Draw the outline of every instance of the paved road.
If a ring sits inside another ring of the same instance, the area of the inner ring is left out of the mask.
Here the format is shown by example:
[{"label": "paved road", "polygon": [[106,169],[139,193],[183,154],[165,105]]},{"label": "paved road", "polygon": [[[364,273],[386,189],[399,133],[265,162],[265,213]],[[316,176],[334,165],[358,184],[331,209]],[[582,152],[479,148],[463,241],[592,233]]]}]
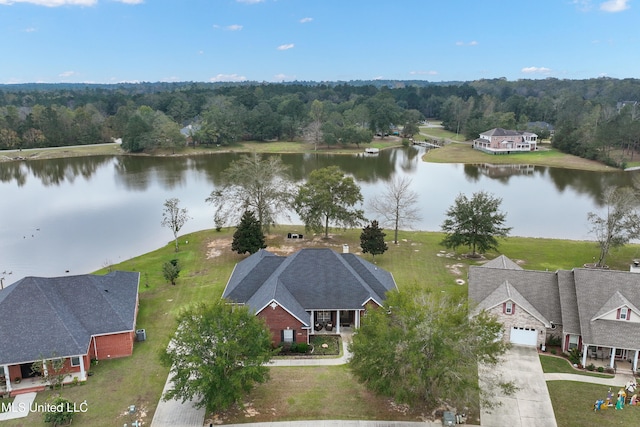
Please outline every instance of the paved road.
[{"label": "paved road", "polygon": [[352,420],[311,420],[307,421],[273,422],[257,423],[235,424],[224,425],[227,427],[232,426],[235,427],[442,427],[441,422],[413,422],[391,421],[374,421]]},{"label": "paved road", "polygon": [[[506,354],[502,362],[498,366],[498,371],[506,381],[513,381],[518,389],[513,396],[499,395],[495,397],[502,405],[490,411],[483,408],[481,412],[481,426],[486,427],[557,427],[553,409],[538,354],[534,347],[513,346]],[[480,381],[486,381],[487,376],[492,374],[486,369],[480,369]]]},{"label": "paved road", "polygon": [[[204,408],[198,409],[193,406],[192,402],[187,402],[183,403],[177,400],[163,401],[161,397],[153,418],[151,423],[151,427],[203,427],[206,413]],[[162,393],[162,396],[172,387],[171,374],[169,374]]]}]

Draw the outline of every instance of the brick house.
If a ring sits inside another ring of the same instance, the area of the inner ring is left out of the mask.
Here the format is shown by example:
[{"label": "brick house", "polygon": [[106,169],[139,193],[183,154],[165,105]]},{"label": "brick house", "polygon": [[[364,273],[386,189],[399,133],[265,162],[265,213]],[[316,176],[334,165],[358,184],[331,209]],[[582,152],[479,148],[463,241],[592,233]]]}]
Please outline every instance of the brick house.
[{"label": "brick house", "polygon": [[361,318],[368,308],[382,306],[386,292],[397,289],[393,276],[388,272],[351,253],[339,253],[327,248],[302,249],[288,257],[278,256],[265,250],[258,251],[236,265],[225,288],[222,297],[236,304],[248,305],[255,314],[264,319],[270,330],[274,344],[285,342],[309,342],[309,336],[318,333],[338,333],[346,328],[358,328]]},{"label": "brick house", "polygon": [[613,368],[618,362],[630,362],[630,367],[634,372],[638,370],[638,358],[640,349],[640,273],[584,268],[575,268],[571,270],[543,271],[525,270],[503,255],[481,266],[470,266],[468,280],[470,301],[476,305],[473,313],[485,310],[496,315],[504,325],[503,339],[512,343],[539,347],[545,344],[548,336],[554,335],[560,338],[563,353],[577,347],[582,355],[582,365],[587,365],[587,357],[603,359]]},{"label": "brick house", "polygon": [[512,130],[507,130],[500,128],[495,128],[479,134],[479,137],[473,141],[473,148],[491,154],[509,154],[517,152],[522,152],[535,151],[537,148],[537,134],[529,132],[523,132]]},{"label": "brick house", "polygon": [[0,383],[0,393],[16,394],[44,389],[47,384],[31,369],[34,362],[52,359],[64,359],[68,375],[63,382],[85,381],[92,359],[101,360],[128,356],[132,355],[138,305],[139,273],[115,271],[105,275],[84,275],[50,278],[26,277],[0,291]]}]

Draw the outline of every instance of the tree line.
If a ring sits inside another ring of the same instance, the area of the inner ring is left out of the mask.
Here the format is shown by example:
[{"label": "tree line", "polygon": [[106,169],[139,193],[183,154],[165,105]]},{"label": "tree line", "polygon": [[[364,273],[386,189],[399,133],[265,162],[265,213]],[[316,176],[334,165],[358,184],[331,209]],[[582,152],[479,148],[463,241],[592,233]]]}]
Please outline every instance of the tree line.
[{"label": "tree line", "polygon": [[[123,138],[123,148],[132,152],[182,146],[186,143],[228,145],[245,140],[268,141],[273,140],[306,141],[318,147],[367,143],[375,135],[401,130],[408,135],[417,135],[419,122],[425,118],[441,119],[445,128],[473,140],[481,132],[496,127],[537,132],[542,139],[551,137],[551,127],[556,128],[551,143],[561,151],[609,163],[633,160],[640,137],[636,102],[640,99],[640,80],[603,78],[582,80],[564,80],[549,78],[542,80],[485,79],[468,82],[435,83],[412,81],[358,82],[265,84],[253,83],[214,85],[205,83],[102,85],[52,85],[0,86],[0,149],[42,147],[108,142],[115,138]],[[618,150],[625,154],[621,161],[613,159],[612,152]]]}]

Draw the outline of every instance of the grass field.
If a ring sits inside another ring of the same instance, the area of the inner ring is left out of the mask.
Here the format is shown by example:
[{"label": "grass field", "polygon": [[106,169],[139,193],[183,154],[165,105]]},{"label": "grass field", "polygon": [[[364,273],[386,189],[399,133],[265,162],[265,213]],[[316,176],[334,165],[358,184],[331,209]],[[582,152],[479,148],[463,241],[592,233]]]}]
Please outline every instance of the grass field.
[{"label": "grass field", "polygon": [[[150,422],[169,370],[160,364],[158,355],[166,346],[176,327],[174,319],[178,310],[195,302],[218,299],[235,264],[245,258],[230,251],[232,230],[226,229],[221,232],[207,230],[182,236],[180,250],[176,255],[172,242],[157,250],[115,265],[115,269],[141,272],[140,306],[137,327],[146,329],[147,341],[135,344],[133,357],[99,362],[91,371],[92,375],[85,385],[64,388],[62,395],[74,402],[87,401],[89,411],[76,417],[74,425],[113,426],[132,422],[126,408],[134,403],[141,411],[143,421]],[[293,375],[284,368],[272,368],[272,382],[257,388],[247,401],[252,403],[250,413],[256,410],[255,420],[281,420],[322,417],[327,418],[343,417],[363,419],[413,419],[421,414],[418,407],[411,411],[368,393],[350,377],[344,367],[302,368]],[[389,251],[375,258],[377,265],[392,272],[400,288],[420,287],[464,298],[467,293],[466,278],[468,266],[477,263],[440,247],[441,233],[400,231],[398,245],[389,244]],[[500,252],[521,262],[525,269],[567,269],[587,263],[598,253],[595,243],[588,242],[511,237],[501,243]],[[355,253],[358,248],[360,230],[332,230],[331,239],[311,238],[297,241],[285,239],[284,227],[279,227],[267,238],[268,250],[285,255],[302,247],[327,246],[340,250],[346,242]],[[628,270],[628,261],[638,256],[640,245],[628,245],[610,255],[609,262],[611,268]],[[184,267],[175,287],[164,282],[160,266],[176,256]],[[41,414],[32,413],[27,418],[4,422],[5,427],[28,426],[42,423]],[[228,422],[247,422],[246,413],[226,414]],[[303,393],[296,381],[306,375],[304,369],[310,372]],[[286,226],[286,232],[306,233],[302,226]],[[43,403],[53,392],[38,392],[37,403]],[[488,253],[487,258],[494,258],[499,253]],[[466,284],[458,285],[455,279],[461,279]],[[339,394],[343,399],[327,398]],[[373,260],[368,254],[364,259]]]},{"label": "grass field", "polygon": [[565,358],[547,355],[539,355],[543,371],[546,373],[565,373],[588,376],[603,378],[614,378],[614,375],[591,372],[575,369],[571,365],[569,361]]}]

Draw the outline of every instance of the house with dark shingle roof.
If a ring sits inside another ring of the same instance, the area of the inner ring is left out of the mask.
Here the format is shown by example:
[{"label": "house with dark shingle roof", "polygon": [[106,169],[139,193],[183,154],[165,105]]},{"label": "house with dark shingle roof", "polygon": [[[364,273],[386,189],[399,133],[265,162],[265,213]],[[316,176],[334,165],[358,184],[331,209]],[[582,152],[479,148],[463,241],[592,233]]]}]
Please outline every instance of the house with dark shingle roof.
[{"label": "house with dark shingle roof", "polygon": [[631,362],[632,371],[637,371],[640,348],[640,274],[633,272],[580,268],[571,270],[545,271],[525,270],[506,257],[501,256],[481,266],[470,266],[468,284],[469,299],[475,304],[473,315],[483,310],[495,314],[504,325],[504,340],[521,345],[540,346],[545,345],[548,336],[560,337],[563,353],[577,347],[582,352],[582,366],[587,365],[587,357],[600,358],[607,361],[610,367],[614,367],[618,361]]},{"label": "house with dark shingle roof", "polygon": [[521,152],[535,151],[537,148],[537,134],[530,132],[523,132],[512,130],[506,130],[502,128],[495,128],[479,134],[479,137],[473,141],[473,148],[491,154],[507,154]]},{"label": "house with dark shingle roof", "polygon": [[26,277],[0,291],[0,392],[14,395],[18,393],[44,389],[46,384],[32,370],[33,363],[51,359],[65,359],[65,369],[70,373],[64,382],[69,382],[76,378],[80,381],[86,380],[91,361],[128,356],[132,354],[138,308],[139,273],[117,271],[104,275],[81,275],[50,278]]},{"label": "house with dark shingle roof", "polygon": [[391,273],[350,253],[339,253],[327,248],[306,248],[286,257],[276,255],[265,250],[258,251],[236,265],[221,296],[236,304],[248,305],[255,314],[265,320],[271,332],[273,343],[278,344],[284,342],[309,342],[309,335],[329,332],[338,333],[345,328],[357,328],[364,313],[369,308],[383,305],[386,292],[398,289]]}]

